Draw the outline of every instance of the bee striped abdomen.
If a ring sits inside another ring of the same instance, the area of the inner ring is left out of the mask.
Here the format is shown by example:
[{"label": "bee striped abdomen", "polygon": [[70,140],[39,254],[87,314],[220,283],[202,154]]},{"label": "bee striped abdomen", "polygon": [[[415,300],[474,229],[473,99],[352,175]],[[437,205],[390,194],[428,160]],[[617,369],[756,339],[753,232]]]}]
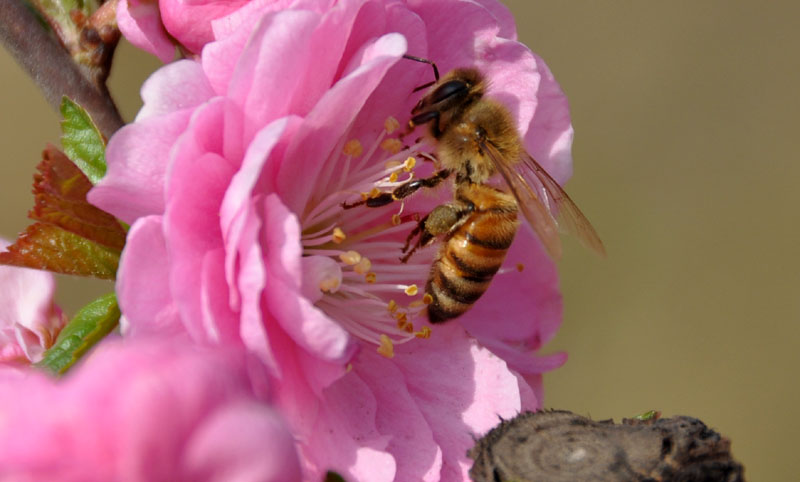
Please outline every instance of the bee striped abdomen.
[{"label": "bee striped abdomen", "polygon": [[[432,297],[432,301],[428,307],[428,318],[433,323],[442,322],[459,316],[468,310],[483,294],[488,288],[492,279],[500,268],[515,235],[518,223],[515,204],[504,204],[484,210],[477,210],[471,213],[466,221],[457,228],[447,237],[432,267],[426,290]],[[499,196],[499,202],[506,200]]]}]

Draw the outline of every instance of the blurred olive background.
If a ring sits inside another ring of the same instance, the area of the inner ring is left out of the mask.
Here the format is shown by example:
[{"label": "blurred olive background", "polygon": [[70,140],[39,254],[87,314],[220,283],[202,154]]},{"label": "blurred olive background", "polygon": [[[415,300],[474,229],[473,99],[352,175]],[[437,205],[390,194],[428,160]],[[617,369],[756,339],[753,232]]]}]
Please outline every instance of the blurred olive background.
[{"label": "blurred olive background", "polygon": [[[800,429],[794,410],[800,401],[798,383],[800,322],[800,229],[796,207],[800,204],[797,119],[800,114],[800,30],[797,23],[800,7],[796,2],[706,1],[637,2],[633,1],[579,2],[514,0],[506,2],[516,15],[521,39],[546,60],[569,97],[575,129],[575,175],[567,188],[603,237],[610,256],[601,260],[570,241],[561,267],[565,306],[564,328],[546,351],[567,350],[571,357],[564,367],[546,376],[547,407],[568,409],[597,418],[621,418],[657,408],[666,416],[681,414],[696,416],[732,439],[734,455],[745,464],[748,480],[793,480],[794,436]],[[58,117],[4,51],[0,55],[0,130],[5,174],[0,181],[0,235],[10,238],[28,225],[25,214],[31,203],[30,178],[45,142],[58,142]],[[126,120],[132,119],[139,106],[138,87],[158,62],[124,44],[118,53],[110,84]],[[70,313],[113,286],[109,282],[61,279],[57,301]]]}]

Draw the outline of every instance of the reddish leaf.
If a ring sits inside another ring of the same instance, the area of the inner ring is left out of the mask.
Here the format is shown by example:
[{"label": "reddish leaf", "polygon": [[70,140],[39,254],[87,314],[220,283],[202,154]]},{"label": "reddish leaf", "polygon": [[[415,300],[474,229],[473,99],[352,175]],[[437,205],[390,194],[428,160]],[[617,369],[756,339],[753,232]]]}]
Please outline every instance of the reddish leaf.
[{"label": "reddish leaf", "polygon": [[104,279],[114,279],[119,261],[119,250],[111,249],[67,231],[53,224],[35,223],[28,228],[6,252],[0,252],[0,264],[4,264],[46,270],[59,273],[86,276],[92,276]]},{"label": "reddish leaf", "polygon": [[35,205],[29,214],[32,219],[57,226],[77,235],[120,252],[125,242],[125,231],[114,217],[87,202],[86,195],[93,185],[78,167],[64,154],[54,146],[49,145],[43,153],[43,159],[37,167],[38,171],[34,176],[34,185]]}]

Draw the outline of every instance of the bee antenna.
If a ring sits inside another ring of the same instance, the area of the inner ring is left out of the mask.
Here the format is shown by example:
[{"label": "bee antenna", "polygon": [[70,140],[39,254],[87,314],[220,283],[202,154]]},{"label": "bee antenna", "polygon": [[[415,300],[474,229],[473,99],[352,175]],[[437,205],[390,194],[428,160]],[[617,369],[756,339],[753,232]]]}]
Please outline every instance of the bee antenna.
[{"label": "bee antenna", "polygon": [[409,55],[405,54],[403,58],[423,63],[426,63],[432,66],[434,73],[435,80],[437,83],[440,77],[437,65],[432,61],[428,59],[423,58]]}]

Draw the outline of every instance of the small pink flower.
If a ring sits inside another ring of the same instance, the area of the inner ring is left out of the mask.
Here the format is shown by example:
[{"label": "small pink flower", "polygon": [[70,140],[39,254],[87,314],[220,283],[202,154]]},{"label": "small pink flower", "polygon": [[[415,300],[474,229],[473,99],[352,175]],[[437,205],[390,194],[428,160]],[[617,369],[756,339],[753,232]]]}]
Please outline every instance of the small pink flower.
[{"label": "small pink flower", "polygon": [[0,369],[0,480],[93,481],[129,480],[134,481],[176,480],[211,481],[233,480],[250,481],[300,481],[300,470],[293,440],[280,416],[259,399],[253,389],[253,378],[244,358],[231,350],[203,350],[176,340],[143,339],[106,341],[62,380],[54,380],[38,372]]},{"label": "small pink flower", "polygon": [[[44,351],[52,345],[66,320],[61,311],[54,303],[55,280],[49,272],[0,265],[0,363],[16,362],[31,363],[40,361]],[[10,243],[0,238],[0,250],[5,250]]]},{"label": "small pink flower", "polygon": [[516,40],[513,22],[505,8],[492,0],[376,1],[347,0],[338,2],[301,2],[281,11],[253,3],[211,22],[214,39],[205,43],[199,59],[174,62],[155,73],[142,89],[145,105],[134,123],[115,134],[108,146],[109,175],[90,193],[90,201],[132,224],[116,284],[128,336],[184,331],[199,343],[239,343],[255,354],[269,369],[275,403],[285,415],[300,448],[306,477],[316,479],[332,468],[351,480],[466,480],[469,463],[465,455],[474,434],[482,434],[504,417],[541,406],[541,373],[562,364],[565,356],[537,357],[536,350],[553,336],[560,323],[561,302],[555,268],[531,233],[520,231],[502,272],[474,308],[455,322],[430,328],[424,315],[423,290],[433,250],[420,251],[405,265],[398,260],[403,242],[414,225],[413,216],[448,198],[447,189],[381,208],[342,209],[341,205],[375,189],[386,191],[413,176],[424,176],[432,167],[422,160],[434,147],[422,142],[403,152],[398,143],[395,117],[404,123],[419,94],[411,95],[413,88],[432,79],[430,66],[400,58],[405,52],[434,59],[443,71],[463,65],[477,65],[492,82],[490,94],[510,107],[531,153],[562,183],[570,175],[572,131],[566,100],[544,63]]}]

